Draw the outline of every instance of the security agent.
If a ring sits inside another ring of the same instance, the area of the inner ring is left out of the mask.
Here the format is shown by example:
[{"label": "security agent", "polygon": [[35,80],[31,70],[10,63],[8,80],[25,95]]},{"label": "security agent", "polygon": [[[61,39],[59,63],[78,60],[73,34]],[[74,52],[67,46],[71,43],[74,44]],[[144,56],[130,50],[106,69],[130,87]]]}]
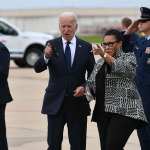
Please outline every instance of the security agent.
[{"label": "security agent", "polygon": [[[137,61],[136,78],[136,83],[143,102],[144,108],[148,121],[150,122],[150,8],[142,7],[140,8],[141,14],[141,15],[140,19],[137,20],[130,26],[125,34],[128,35],[129,35],[138,31],[144,33],[144,36],[141,37],[136,35],[137,36],[133,36],[136,34],[133,34],[132,39],[133,40],[129,43],[133,45],[133,50],[136,56]],[[149,150],[150,148],[150,124],[149,125],[139,130],[138,131],[138,135],[141,147],[141,150]]]},{"label": "security agent", "polygon": [[6,132],[5,115],[6,104],[11,101],[12,101],[12,98],[10,93],[8,83],[7,81],[9,69],[10,57],[10,55],[8,50],[0,41],[0,150],[8,150],[8,146],[7,141]]}]

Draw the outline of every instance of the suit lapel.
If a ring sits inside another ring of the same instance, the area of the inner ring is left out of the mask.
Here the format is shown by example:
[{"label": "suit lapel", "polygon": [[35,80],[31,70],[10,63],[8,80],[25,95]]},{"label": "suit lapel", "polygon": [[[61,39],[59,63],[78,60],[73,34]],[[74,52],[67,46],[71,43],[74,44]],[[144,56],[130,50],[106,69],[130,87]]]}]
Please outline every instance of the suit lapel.
[{"label": "suit lapel", "polygon": [[75,67],[77,62],[81,59],[81,55],[80,55],[82,51],[83,46],[79,39],[77,37],[76,43],[76,47],[75,54],[72,66],[72,69]]},{"label": "suit lapel", "polygon": [[64,57],[64,54],[62,41],[61,36],[58,40],[57,48],[58,48],[60,55]]},{"label": "suit lapel", "polygon": [[61,59],[62,64],[59,64],[63,66],[62,67],[64,66],[66,71],[67,69],[67,68],[65,60],[65,56],[63,47],[62,38],[61,37],[57,39],[59,40],[57,42],[59,43],[56,43],[57,48],[59,52],[59,56],[60,58],[58,59]]}]

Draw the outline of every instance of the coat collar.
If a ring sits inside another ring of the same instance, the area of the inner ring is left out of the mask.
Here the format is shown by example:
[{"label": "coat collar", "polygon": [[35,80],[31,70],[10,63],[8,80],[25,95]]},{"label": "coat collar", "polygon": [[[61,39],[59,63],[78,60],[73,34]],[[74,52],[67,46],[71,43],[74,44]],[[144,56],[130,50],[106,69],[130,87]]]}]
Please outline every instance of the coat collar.
[{"label": "coat collar", "polygon": [[[74,36],[69,42],[73,44],[74,43],[76,43],[76,37]],[[67,40],[62,37],[62,41],[64,45],[65,44],[67,43]]]},{"label": "coat collar", "polygon": [[81,55],[80,55],[82,51],[83,47],[82,43],[79,38],[76,37],[76,49],[74,59],[72,66],[73,69],[75,67],[77,62],[81,60]]}]

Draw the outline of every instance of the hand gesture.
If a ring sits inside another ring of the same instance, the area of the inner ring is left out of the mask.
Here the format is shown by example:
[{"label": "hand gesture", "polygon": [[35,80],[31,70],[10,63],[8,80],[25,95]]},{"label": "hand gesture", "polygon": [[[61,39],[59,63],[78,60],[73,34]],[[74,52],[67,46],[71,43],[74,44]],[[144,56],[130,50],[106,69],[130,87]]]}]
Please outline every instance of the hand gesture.
[{"label": "hand gesture", "polygon": [[130,25],[125,33],[125,34],[129,34],[135,32],[139,31],[138,30],[138,26],[140,21],[138,20],[135,21]]},{"label": "hand gesture", "polygon": [[82,86],[77,87],[74,91],[74,95],[72,96],[78,97],[86,95],[85,94],[85,88]]},{"label": "hand gesture", "polygon": [[92,51],[94,55],[100,55],[102,58],[104,55],[104,51],[103,47],[99,44],[97,44],[94,46],[93,47]]},{"label": "hand gesture", "polygon": [[53,52],[52,45],[49,43],[48,43],[45,48],[44,50],[44,54],[46,58],[50,58],[52,56]]}]

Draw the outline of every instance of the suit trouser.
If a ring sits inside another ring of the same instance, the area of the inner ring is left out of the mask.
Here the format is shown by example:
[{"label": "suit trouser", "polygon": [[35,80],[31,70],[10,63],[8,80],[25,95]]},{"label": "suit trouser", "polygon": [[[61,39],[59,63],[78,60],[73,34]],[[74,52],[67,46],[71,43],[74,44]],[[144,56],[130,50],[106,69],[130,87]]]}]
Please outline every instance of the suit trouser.
[{"label": "suit trouser", "polygon": [[129,137],[132,133],[133,131],[137,126],[137,122],[133,119],[126,117],[118,115],[106,115],[102,120],[97,122],[97,125],[99,133],[101,146],[101,150],[123,150],[124,147]]},{"label": "suit trouser", "polygon": [[148,125],[142,128],[137,130],[138,136],[140,142],[141,148],[141,150],[150,150],[150,85],[146,85],[140,84],[138,85],[140,94],[142,99],[145,113],[149,123]]},{"label": "suit trouser", "polygon": [[86,148],[86,140],[87,122],[87,113],[86,115],[83,107],[81,112],[80,108],[79,110],[78,108],[82,107],[79,104],[80,101],[71,96],[65,96],[64,99],[63,103],[60,109],[56,115],[47,115],[48,117],[48,140],[47,138],[48,144],[48,150],[61,150],[62,143],[63,137],[63,133],[65,124],[67,124],[68,130],[68,135],[70,146],[70,150],[85,150]]},{"label": "suit trouser", "polygon": [[71,150],[85,150],[86,148],[86,137],[87,121],[87,117],[73,119],[69,114],[70,113],[65,113],[57,116],[48,115],[48,143],[49,147],[48,150],[61,150],[61,148],[63,137],[64,125],[67,124],[68,130],[68,135],[69,139],[70,147]]},{"label": "suit trouser", "polygon": [[0,104],[0,150],[8,150],[7,138],[6,137],[6,131],[5,116],[5,112],[6,104]]}]

